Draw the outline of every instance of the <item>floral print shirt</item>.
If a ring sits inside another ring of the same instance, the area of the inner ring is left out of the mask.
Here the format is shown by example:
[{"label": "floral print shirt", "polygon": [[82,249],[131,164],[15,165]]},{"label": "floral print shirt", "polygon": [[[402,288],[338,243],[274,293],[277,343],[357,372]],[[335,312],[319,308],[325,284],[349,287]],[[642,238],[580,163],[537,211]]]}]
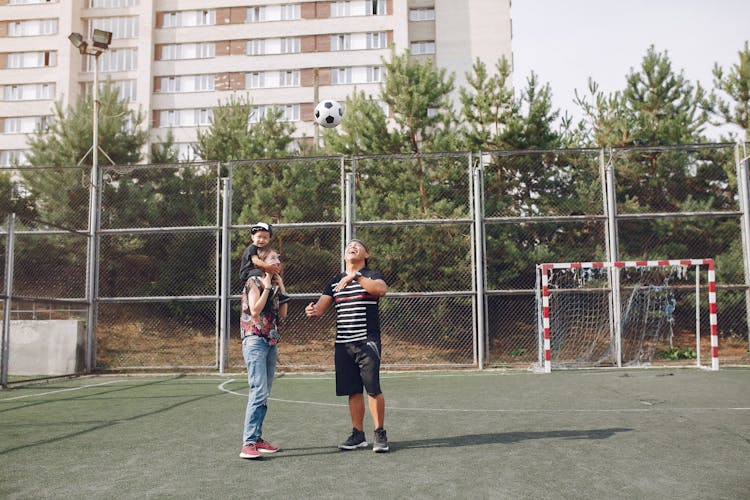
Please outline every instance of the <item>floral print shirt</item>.
[{"label": "floral print shirt", "polygon": [[276,287],[273,288],[267,299],[266,305],[259,315],[255,317],[251,315],[249,301],[249,291],[254,283],[262,292],[263,288],[258,277],[250,277],[245,284],[242,293],[240,322],[241,336],[243,338],[249,335],[258,335],[271,345],[277,344],[280,339],[279,301]]}]

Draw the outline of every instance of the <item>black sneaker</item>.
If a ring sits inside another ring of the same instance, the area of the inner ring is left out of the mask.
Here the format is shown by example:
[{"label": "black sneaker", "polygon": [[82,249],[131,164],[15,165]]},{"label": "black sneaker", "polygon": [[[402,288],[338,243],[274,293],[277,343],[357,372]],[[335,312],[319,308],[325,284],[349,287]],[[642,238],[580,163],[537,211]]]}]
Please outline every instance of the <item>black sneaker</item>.
[{"label": "black sneaker", "polygon": [[383,428],[379,428],[375,430],[374,435],[373,451],[376,453],[384,453],[389,451],[389,447],[387,439],[386,432]]},{"label": "black sneaker", "polygon": [[347,440],[343,443],[339,445],[339,449],[344,450],[353,450],[359,448],[364,448],[368,446],[365,436],[364,432],[353,427],[352,433]]}]

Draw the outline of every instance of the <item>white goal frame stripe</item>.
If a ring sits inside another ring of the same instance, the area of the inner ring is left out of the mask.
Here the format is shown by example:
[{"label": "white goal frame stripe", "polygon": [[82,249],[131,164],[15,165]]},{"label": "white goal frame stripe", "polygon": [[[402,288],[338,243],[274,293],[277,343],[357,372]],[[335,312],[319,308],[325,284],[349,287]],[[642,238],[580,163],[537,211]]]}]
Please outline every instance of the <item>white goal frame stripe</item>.
[{"label": "white goal frame stripe", "polygon": [[[700,266],[707,266],[710,328],[711,362],[711,370],[715,371],[719,369],[718,346],[718,334],[715,277],[715,264],[713,259],[679,259],[675,260],[654,260],[594,262],[545,263],[536,265],[537,271],[541,273],[542,301],[542,318],[544,361],[543,372],[551,373],[550,325],[549,308],[549,271],[556,269],[606,269],[630,267],[634,268],[680,266],[694,266],[697,271]],[[696,309],[696,318],[700,314]],[[699,330],[695,333],[699,336]]]}]

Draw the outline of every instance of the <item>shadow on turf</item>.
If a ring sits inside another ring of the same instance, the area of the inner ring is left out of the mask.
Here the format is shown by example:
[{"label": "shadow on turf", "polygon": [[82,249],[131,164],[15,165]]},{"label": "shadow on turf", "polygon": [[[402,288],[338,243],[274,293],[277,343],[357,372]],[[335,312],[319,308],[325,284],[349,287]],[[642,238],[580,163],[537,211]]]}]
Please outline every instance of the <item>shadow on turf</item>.
[{"label": "shadow on turf", "polygon": [[[570,430],[527,432],[515,432],[475,434],[436,438],[392,441],[389,443],[391,452],[417,448],[432,448],[472,446],[491,444],[510,444],[528,440],[545,439],[608,439],[617,433],[633,431],[633,428],[608,428],[604,429]],[[338,453],[342,453],[335,446],[325,447],[316,446],[304,448],[284,448],[283,452],[273,458],[304,456]]]}]

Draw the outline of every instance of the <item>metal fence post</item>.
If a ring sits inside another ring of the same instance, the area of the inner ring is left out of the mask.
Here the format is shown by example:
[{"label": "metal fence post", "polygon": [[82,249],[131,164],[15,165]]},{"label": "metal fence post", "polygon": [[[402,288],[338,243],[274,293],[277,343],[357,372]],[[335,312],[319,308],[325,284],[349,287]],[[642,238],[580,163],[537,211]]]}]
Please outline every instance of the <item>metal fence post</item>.
[{"label": "metal fence post", "polygon": [[[610,262],[619,261],[619,244],[617,222],[617,213],[614,166],[610,149],[610,157],[605,165],[603,150],[600,154],[600,162],[603,169],[605,181],[605,214],[607,218],[607,246],[608,252],[607,257]],[[622,367],[621,330],[621,306],[620,283],[620,269],[612,265],[609,269],[611,287],[610,314],[611,320],[610,324],[611,333],[614,337],[614,347],[618,367]]]},{"label": "metal fence post", "polygon": [[475,272],[476,301],[477,341],[477,366],[479,370],[484,369],[486,332],[485,321],[485,281],[484,272],[485,268],[484,235],[483,224],[484,220],[483,176],[486,157],[482,153],[478,167],[473,170],[472,180],[474,196],[473,203],[474,232]]},{"label": "metal fence post", "polygon": [[[100,169],[94,164],[91,169],[89,201],[89,216],[86,288],[86,298],[89,305],[87,317],[87,342],[86,371],[90,372],[95,368],[96,356],[97,325],[99,282],[99,240],[101,200],[100,195],[103,182]],[[94,155],[98,154],[94,149]]]},{"label": "metal fence post", "polygon": [[355,177],[355,173],[347,173],[345,177],[345,238],[344,245],[353,238],[356,238],[356,229],[353,224],[356,220],[356,208]]},{"label": "metal fence post", "polygon": [[226,366],[229,335],[228,324],[229,308],[230,266],[231,240],[230,236],[231,214],[231,178],[222,178],[222,216],[221,237],[222,241],[221,248],[220,321],[219,352],[219,371],[221,374],[225,373]]},{"label": "metal fence post", "polygon": [[[221,224],[222,216],[222,186],[221,163],[216,164],[216,177],[215,179],[216,189],[215,193],[214,236],[215,253],[214,258],[215,274],[214,285],[214,294],[216,297],[214,304],[215,320],[214,325],[215,351],[214,355],[215,367],[218,367],[221,356],[220,346],[221,328],[221,303],[220,296],[221,284],[222,238]],[[231,179],[231,169],[229,176]]]},{"label": "metal fence post", "polygon": [[5,296],[2,335],[2,343],[0,351],[0,384],[3,389],[7,389],[8,377],[10,324],[11,308],[11,298],[13,286],[14,243],[15,213],[11,213],[8,217],[8,232],[6,248],[4,294]]},{"label": "metal fence post", "polygon": [[738,143],[735,147],[737,185],[741,216],[741,231],[745,284],[746,316],[748,328],[748,342],[750,345],[750,212],[750,191],[748,173],[748,163],[750,159],[745,148],[744,143],[742,153]]}]

